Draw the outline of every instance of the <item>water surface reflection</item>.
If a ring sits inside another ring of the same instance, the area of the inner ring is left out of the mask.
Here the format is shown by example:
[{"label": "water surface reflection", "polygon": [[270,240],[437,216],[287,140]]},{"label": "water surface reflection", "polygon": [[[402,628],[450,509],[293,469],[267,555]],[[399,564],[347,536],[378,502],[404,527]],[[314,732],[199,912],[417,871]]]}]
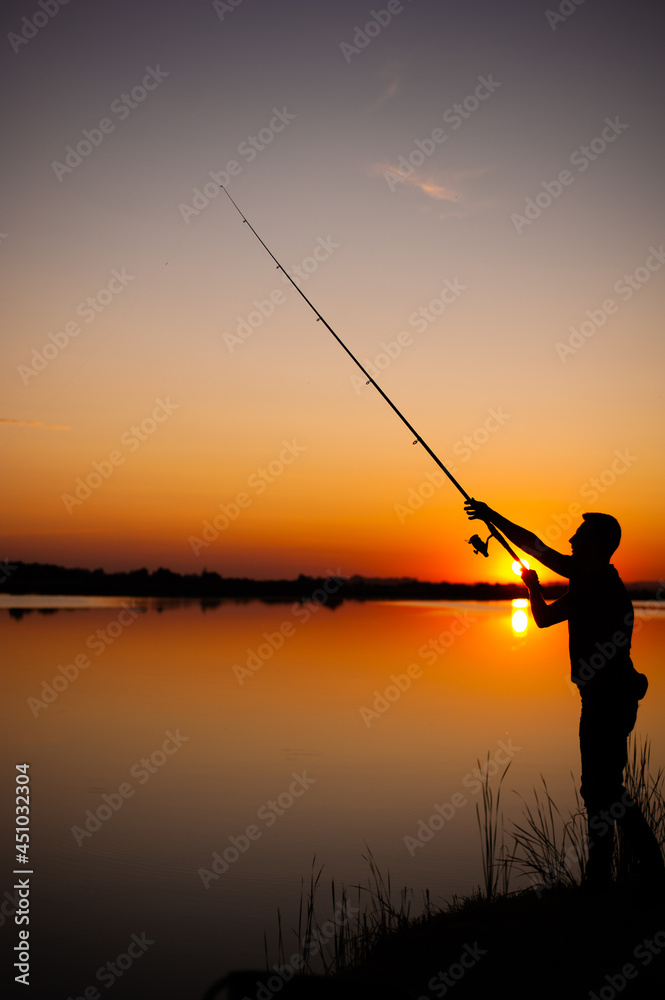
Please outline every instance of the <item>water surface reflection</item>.
[{"label": "water surface reflection", "polygon": [[[302,877],[308,874],[314,852],[328,875],[351,883],[366,880],[365,843],[397,886],[406,885],[442,899],[471,890],[480,880],[474,772],[478,759],[513,747],[509,787],[525,795],[543,773],[561,810],[569,808],[579,770],[577,742],[579,698],[568,682],[566,628],[520,628],[512,603],[346,602],[334,610],[313,606],[223,603],[213,608],[191,603],[153,602],[118,630],[123,600],[16,619],[0,613],[0,637],[7,667],[3,675],[4,732],[12,760],[32,763],[35,933],[41,956],[52,968],[52,995],[81,995],[101,966],[125,950],[132,934],[145,932],[155,942],[113,988],[116,997],[158,994],[166,1000],[196,996],[225,968],[262,963],[264,927],[273,932],[277,905],[293,921]],[[651,736],[655,763],[665,761],[663,650],[665,618],[648,609],[639,614],[634,649],[636,665],[651,679],[649,692],[639,711],[637,732]],[[410,852],[405,841],[458,792],[465,800],[422,847]],[[504,798],[505,814],[519,819],[520,800],[509,791]]]}]

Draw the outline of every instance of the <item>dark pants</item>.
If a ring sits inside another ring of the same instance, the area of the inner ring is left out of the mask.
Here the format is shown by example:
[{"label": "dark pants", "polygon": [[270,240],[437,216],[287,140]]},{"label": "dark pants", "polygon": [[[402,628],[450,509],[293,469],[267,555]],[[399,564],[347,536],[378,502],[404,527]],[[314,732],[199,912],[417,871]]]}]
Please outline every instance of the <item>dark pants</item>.
[{"label": "dark pants", "polygon": [[640,868],[645,879],[655,876],[662,877],[665,868],[658,843],[639,807],[626,791],[623,784],[623,773],[627,760],[627,737],[635,726],[638,704],[637,698],[624,691],[606,693],[583,697],[579,731],[582,774],[581,794],[587,810],[589,831],[589,858],[586,877],[589,882],[599,885],[610,883],[611,875],[615,820],[627,839],[631,850],[640,863]]}]

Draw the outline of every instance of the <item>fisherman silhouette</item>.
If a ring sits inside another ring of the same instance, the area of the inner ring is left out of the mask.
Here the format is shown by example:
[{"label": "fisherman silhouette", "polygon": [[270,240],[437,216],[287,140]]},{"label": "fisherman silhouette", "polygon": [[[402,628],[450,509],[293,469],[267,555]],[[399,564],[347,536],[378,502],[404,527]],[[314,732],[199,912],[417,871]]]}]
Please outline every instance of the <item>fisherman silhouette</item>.
[{"label": "fisherman silhouette", "polygon": [[610,559],[621,539],[620,523],[608,513],[587,513],[570,540],[572,555],[561,554],[544,544],[536,535],[506,519],[483,503],[471,498],[464,506],[470,520],[478,519],[496,526],[509,540],[557,574],[569,580],[569,589],[562,597],[549,604],[544,601],[536,571],[523,569],[521,575],[528,589],[533,619],[540,629],[568,620],[572,680],[581,693],[581,712],[579,732],[581,759],[581,793],[588,815],[589,855],[583,885],[593,891],[609,888],[611,878],[615,820],[638,862],[637,879],[643,887],[662,893],[665,889],[665,866],[657,840],[636,802],[629,796],[623,784],[623,773],[627,760],[627,738],[635,725],[639,700],[644,697],[648,684],[646,676],[635,671],[630,655],[634,613],[627,591]]}]

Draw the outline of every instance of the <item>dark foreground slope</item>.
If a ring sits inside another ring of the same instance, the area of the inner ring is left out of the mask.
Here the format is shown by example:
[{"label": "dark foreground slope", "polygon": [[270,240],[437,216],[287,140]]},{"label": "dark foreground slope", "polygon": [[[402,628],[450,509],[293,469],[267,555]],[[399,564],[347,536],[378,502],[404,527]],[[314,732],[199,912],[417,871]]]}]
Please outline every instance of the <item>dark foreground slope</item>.
[{"label": "dark foreground slope", "polygon": [[543,893],[539,899],[534,891],[511,897],[501,897],[493,903],[469,901],[455,913],[438,915],[427,922],[401,931],[379,946],[366,970],[386,977],[416,997],[454,996],[458,1000],[503,994],[513,998],[566,998],[570,1000],[611,1000],[620,993],[623,998],[653,1000],[665,996],[665,907],[630,891],[616,891],[600,896],[588,896],[578,887]]},{"label": "dark foreground slope", "polygon": [[451,911],[414,921],[383,939],[360,969],[340,975],[320,979],[292,976],[287,983],[282,976],[251,971],[234,976],[225,993],[213,987],[205,999],[228,997],[232,1000],[269,1000],[273,997],[328,997],[430,1000],[440,997],[468,1000],[504,996],[516,1000],[661,1000],[665,994],[665,906],[631,890],[616,890],[600,896],[589,896],[578,887],[500,897],[492,903],[469,899]]}]

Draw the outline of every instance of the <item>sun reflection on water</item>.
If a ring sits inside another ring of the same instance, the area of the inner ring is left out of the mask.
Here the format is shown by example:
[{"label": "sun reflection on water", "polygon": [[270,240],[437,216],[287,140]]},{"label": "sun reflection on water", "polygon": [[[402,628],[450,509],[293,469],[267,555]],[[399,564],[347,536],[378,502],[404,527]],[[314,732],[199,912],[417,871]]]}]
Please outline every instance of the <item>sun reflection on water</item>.
[{"label": "sun reflection on water", "polygon": [[515,632],[519,634],[526,632],[528,624],[528,618],[525,609],[528,605],[527,599],[516,599],[512,601],[513,612],[512,619],[512,627]]}]

